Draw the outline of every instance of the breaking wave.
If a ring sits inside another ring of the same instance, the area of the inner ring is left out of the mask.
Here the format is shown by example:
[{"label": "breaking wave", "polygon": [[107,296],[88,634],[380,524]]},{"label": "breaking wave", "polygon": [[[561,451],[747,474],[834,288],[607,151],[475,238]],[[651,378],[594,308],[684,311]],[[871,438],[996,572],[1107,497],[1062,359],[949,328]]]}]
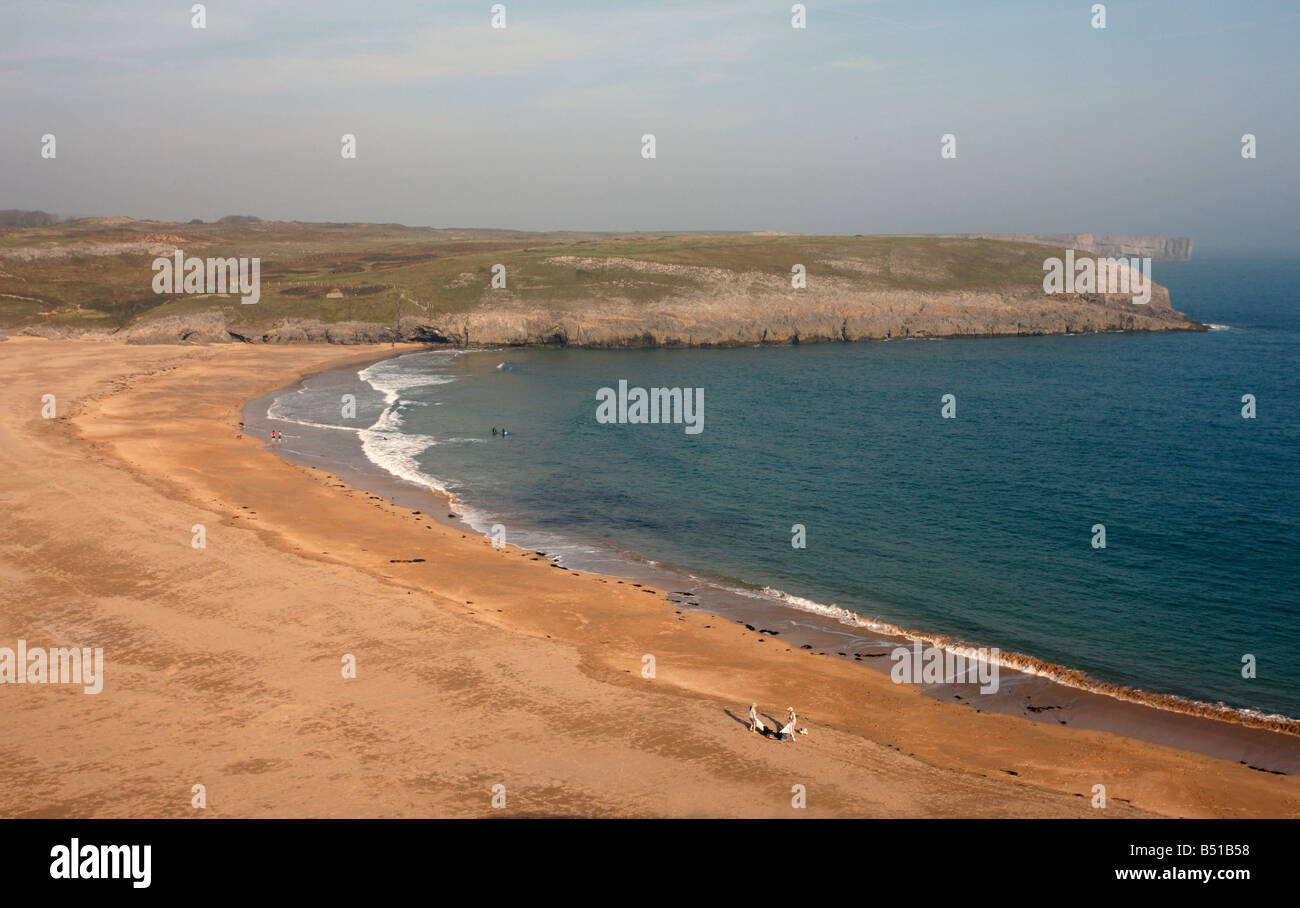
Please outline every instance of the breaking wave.
[{"label": "breaking wave", "polygon": [[418,353],[379,362],[358,371],[358,377],[384,396],[385,408],[373,426],[358,431],[364,456],[373,464],[401,480],[446,494],[445,484],[419,469],[418,458],[425,450],[439,443],[437,439],[426,435],[403,433],[402,407],[416,403],[401,399],[401,392],[453,382],[452,376],[412,373],[405,361],[412,357],[447,357],[446,353]]},{"label": "breaking wave", "polygon": [[[1045,678],[1062,685],[1138,704],[1187,715],[1208,718],[1300,736],[1300,720],[1279,714],[1204,702],[1169,694],[1154,693],[1098,680],[1081,671],[1041,660],[1027,655],[999,650],[997,661],[1000,667]],[[920,631],[869,618],[839,606],[821,603],[765,586],[759,591],[737,589],[732,591],[753,597],[775,600],[790,608],[832,618],[848,626],[866,629],[889,636],[915,640],[973,658],[990,648],[945,635]]]}]

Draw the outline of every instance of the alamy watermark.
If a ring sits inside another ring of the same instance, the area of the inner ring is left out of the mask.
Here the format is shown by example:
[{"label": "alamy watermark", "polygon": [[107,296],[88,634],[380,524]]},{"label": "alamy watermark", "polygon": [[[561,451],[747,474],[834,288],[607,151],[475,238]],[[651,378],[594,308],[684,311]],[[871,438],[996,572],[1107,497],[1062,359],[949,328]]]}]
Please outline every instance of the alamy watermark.
[{"label": "alamy watermark", "polygon": [[1083,256],[1076,259],[1074,250],[1067,250],[1064,261],[1058,257],[1050,257],[1044,260],[1043,267],[1044,272],[1043,289],[1046,294],[1066,293],[1132,294],[1132,304],[1146,304],[1150,302],[1152,286],[1151,273],[1151,258],[1094,258]]},{"label": "alamy watermark", "polygon": [[134,889],[148,888],[151,883],[151,845],[106,845],[80,844],[80,839],[73,837],[67,845],[55,845],[49,854],[53,858],[49,870],[52,879],[117,879],[130,880]]},{"label": "alamy watermark", "polygon": [[933,684],[979,684],[981,694],[996,693],[999,687],[999,648],[981,648],[970,651],[962,651],[936,646],[923,647],[921,641],[914,641],[911,647],[899,646],[892,650],[890,657],[894,664],[890,672],[893,683]]},{"label": "alamy watermark", "polygon": [[704,388],[658,388],[628,387],[628,380],[619,380],[617,390],[605,386],[597,390],[596,421],[601,424],[655,424],[666,423],[685,424],[685,434],[700,434],[703,429]]},{"label": "alamy watermark", "polygon": [[85,694],[99,694],[103,686],[103,648],[28,648],[26,640],[18,639],[16,649],[0,646],[0,683],[33,684],[82,684]]},{"label": "alamy watermark", "polygon": [[186,257],[181,249],[174,252],[174,260],[163,256],[153,260],[152,270],[156,272],[152,284],[153,291],[157,294],[185,293],[190,294],[214,294],[241,293],[243,304],[256,304],[260,298],[260,258],[210,258]]}]

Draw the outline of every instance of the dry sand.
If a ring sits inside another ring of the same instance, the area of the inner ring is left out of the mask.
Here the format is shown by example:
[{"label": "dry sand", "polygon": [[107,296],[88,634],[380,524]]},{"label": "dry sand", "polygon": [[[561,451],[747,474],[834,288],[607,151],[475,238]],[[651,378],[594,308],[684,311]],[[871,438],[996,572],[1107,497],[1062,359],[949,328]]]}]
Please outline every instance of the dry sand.
[{"label": "dry sand", "polygon": [[[924,816],[1299,816],[1300,780],[1110,734],[1058,726],[938,702],[865,668],[798,650],[706,613],[678,612],[659,592],[554,567],[347,487],[325,473],[285,462],[256,439],[234,437],[242,404],[310,372],[404,352],[390,347],[260,346],[169,347],[15,338],[0,344],[0,377],[6,399],[0,434],[0,645],[104,647],[106,681],[98,696],[66,685],[0,685],[0,816],[148,817],[535,816],[905,817]],[[752,700],[774,719],[793,703],[811,733],[793,745],[747,733],[742,720]],[[58,419],[40,417],[44,394],[57,396]],[[1106,785],[1109,807],[1090,806],[1095,784]],[[207,809],[191,807],[193,785],[206,786]],[[343,655],[356,655],[357,678],[342,678]],[[206,527],[207,548],[191,547],[193,525]],[[505,785],[506,808],[491,807],[492,787]],[[793,786],[805,786],[807,808],[792,808]],[[655,658],[656,678],[641,676],[645,654]]]}]

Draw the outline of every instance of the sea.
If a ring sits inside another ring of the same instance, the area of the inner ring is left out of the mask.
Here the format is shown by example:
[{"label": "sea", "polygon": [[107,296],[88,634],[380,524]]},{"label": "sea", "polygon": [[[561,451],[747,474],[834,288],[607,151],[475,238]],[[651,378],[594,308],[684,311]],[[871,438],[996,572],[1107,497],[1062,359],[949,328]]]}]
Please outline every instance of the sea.
[{"label": "sea", "polygon": [[[1211,258],[1155,266],[1154,279],[1170,289],[1174,305],[1210,331],[935,339],[704,349],[553,349],[431,350],[315,377],[249,406],[248,418],[280,426],[289,457],[420,491],[435,489],[453,497],[452,513],[478,532],[545,553],[571,567],[660,580],[680,606],[718,608],[745,623],[747,607],[773,627],[833,632],[836,641],[816,648],[867,663],[868,650],[900,636],[996,648],[1029,675],[1090,694],[1151,707],[1284,722],[1300,714],[1300,260]],[[629,388],[680,388],[703,401],[698,433],[684,423],[632,424],[598,420],[599,395],[624,380]],[[1298,739],[1272,734],[1273,745],[1221,752],[1300,772]],[[1082,724],[1108,727],[1081,707]],[[1126,730],[1147,728],[1135,713]]]}]

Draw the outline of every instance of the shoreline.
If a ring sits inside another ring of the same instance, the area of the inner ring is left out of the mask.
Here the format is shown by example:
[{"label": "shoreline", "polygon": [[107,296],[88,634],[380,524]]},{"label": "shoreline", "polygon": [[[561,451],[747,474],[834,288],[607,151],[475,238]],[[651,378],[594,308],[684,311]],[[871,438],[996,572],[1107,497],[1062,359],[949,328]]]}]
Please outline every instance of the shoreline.
[{"label": "shoreline", "polygon": [[[293,465],[233,431],[244,403],[316,372],[392,357],[390,349],[140,347],[114,343],[10,339],[0,367],[17,401],[57,395],[61,418],[41,421],[37,407],[13,408],[0,423],[0,492],[12,515],[0,532],[0,569],[10,581],[0,634],[18,639],[103,645],[107,662],[105,692],[94,697],[37,685],[1,689],[20,733],[5,744],[0,769],[0,816],[192,816],[190,784],[205,782],[213,816],[791,816],[790,783],[808,787],[807,816],[1300,816],[1300,780],[1118,735],[959,708],[833,658],[817,658],[699,611],[664,606],[662,592],[553,566],[529,552],[499,551],[480,539],[340,482],[326,471]],[[746,732],[741,715],[752,701],[766,718],[792,702],[812,733],[797,746],[775,745]],[[357,653],[359,676],[340,681],[339,654]],[[491,809],[491,786],[499,781],[511,790],[509,809]],[[191,526],[207,525],[207,549],[191,548]],[[1109,793],[1104,811],[1089,803],[1097,783]],[[652,653],[658,673],[643,675],[644,655]]]},{"label": "shoreline", "polygon": [[[1056,721],[1189,749],[1209,756],[1236,760],[1262,771],[1300,774],[1300,720],[1250,707],[1221,706],[1169,693],[1155,693],[1095,679],[1084,671],[1017,652],[999,650],[999,667],[1010,688],[1004,695],[975,696],[976,684],[944,684],[924,687],[927,696],[1044,722]],[[665,566],[638,555],[605,546],[607,556],[567,562],[553,554],[553,544],[542,542],[543,556],[570,569],[651,585],[667,592],[666,598],[673,606],[725,616],[748,627],[782,628],[774,633],[819,655],[846,658],[887,673],[892,663],[875,650],[911,645],[915,641],[960,653],[991,647],[989,641],[973,642],[938,632],[901,626],[726,577],[714,577],[679,566]],[[517,527],[513,514],[481,512],[478,507],[446,491],[445,477],[424,477],[427,485],[395,475],[368,458],[359,444],[344,457],[322,457],[318,451],[274,449],[274,453],[298,464],[323,468],[357,488],[383,496],[395,504],[408,506],[428,491],[445,501],[444,509],[432,515],[437,521],[486,539],[485,533],[463,516],[468,507],[487,520],[502,519]],[[323,377],[361,382],[362,368],[347,367],[302,376],[296,383],[247,402],[243,415],[251,427],[310,425],[288,417],[270,417],[269,410],[277,399]],[[458,355],[497,353],[509,348],[486,347],[454,352]],[[389,359],[427,352],[453,353],[431,346]],[[310,432],[304,439],[309,449],[315,436]]]}]

